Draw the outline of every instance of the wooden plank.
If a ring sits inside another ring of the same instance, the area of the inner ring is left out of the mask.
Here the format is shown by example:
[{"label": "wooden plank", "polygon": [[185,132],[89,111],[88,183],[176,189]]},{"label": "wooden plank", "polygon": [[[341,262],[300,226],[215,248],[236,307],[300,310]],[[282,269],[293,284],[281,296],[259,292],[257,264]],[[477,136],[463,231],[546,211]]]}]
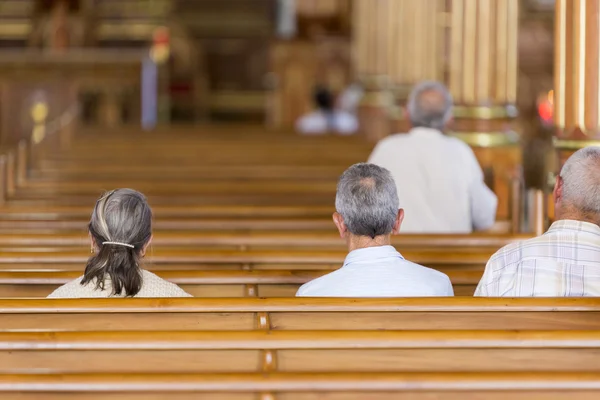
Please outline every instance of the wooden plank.
[{"label": "wooden plank", "polygon": [[317,374],[313,373],[193,374],[145,374],[15,375],[0,375],[0,391],[8,395],[17,393],[30,395],[19,399],[47,399],[49,395],[75,393],[79,396],[83,393],[105,394],[126,394],[179,394],[182,399],[200,398],[191,395],[209,395],[222,399],[221,394],[251,394],[255,396],[261,393],[278,392],[278,398],[315,399],[325,395],[337,395],[339,399],[363,399],[367,396],[380,395],[377,399],[414,399],[417,395],[456,400],[486,398],[488,393],[523,397],[526,395],[544,399],[549,398],[562,400],[576,396],[585,400],[595,398],[600,394],[600,374],[596,373],[494,373],[346,373]]},{"label": "wooden plank", "polygon": [[152,330],[158,328],[169,330],[252,330],[258,328],[257,317],[262,315],[271,330],[496,330],[501,329],[524,330],[600,330],[600,300],[589,298],[559,298],[519,299],[487,298],[478,299],[457,297],[453,298],[389,299],[333,299],[286,298],[202,299],[98,299],[88,300],[66,299],[0,299],[0,330]]},{"label": "wooden plank", "polygon": [[[276,352],[277,361],[276,370],[280,372],[482,372],[504,371],[539,372],[600,372],[600,366],[597,362],[599,339],[598,331],[546,332],[472,331],[455,332],[433,331],[424,332],[390,331],[282,331],[212,332],[208,331],[178,332],[0,332],[0,372],[6,374],[35,373],[40,370],[49,373],[185,373],[261,372],[260,351]],[[82,353],[86,355],[86,363],[79,362]]]}]

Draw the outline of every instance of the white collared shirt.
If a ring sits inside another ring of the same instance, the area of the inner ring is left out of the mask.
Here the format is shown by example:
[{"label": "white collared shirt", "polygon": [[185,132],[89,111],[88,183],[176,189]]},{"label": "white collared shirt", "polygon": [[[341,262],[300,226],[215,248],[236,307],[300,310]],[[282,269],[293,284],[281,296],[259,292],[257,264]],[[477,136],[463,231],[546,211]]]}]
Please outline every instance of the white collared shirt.
[{"label": "white collared shirt", "polygon": [[453,296],[453,288],[448,276],[440,272],[405,260],[400,253],[396,251],[394,247],[388,245],[354,250],[347,255],[342,268],[302,285],[295,296],[304,297],[416,297]]},{"label": "white collared shirt", "polygon": [[475,296],[502,297],[567,297],[600,296],[600,227],[592,223],[570,220],[562,220],[553,223],[546,233],[538,237],[508,245],[496,252],[488,262],[483,276],[475,292]]},{"label": "white collared shirt", "polygon": [[296,130],[303,134],[323,134],[331,132],[335,132],[339,134],[343,134],[347,135],[355,133],[358,129],[358,121],[355,115],[351,114],[350,112],[338,110],[332,112],[330,117],[321,111],[317,110],[300,118],[296,124]]},{"label": "white collared shirt", "polygon": [[396,183],[399,199],[399,206],[405,210],[405,218],[402,225],[401,231],[405,233],[469,233],[473,230],[483,230],[492,227],[495,221],[497,197],[484,183],[482,170],[471,148],[459,139],[447,136],[439,131],[427,128],[415,128],[406,134],[396,134],[379,141],[368,161],[390,170]]}]

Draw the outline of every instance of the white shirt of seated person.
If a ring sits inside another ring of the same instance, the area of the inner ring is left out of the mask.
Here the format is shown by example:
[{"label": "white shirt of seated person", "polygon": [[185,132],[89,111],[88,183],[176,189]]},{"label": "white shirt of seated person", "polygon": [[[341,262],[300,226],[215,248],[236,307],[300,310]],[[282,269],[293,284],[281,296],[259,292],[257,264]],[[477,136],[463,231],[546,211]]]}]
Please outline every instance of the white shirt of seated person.
[{"label": "white shirt of seated person", "polygon": [[346,111],[339,110],[331,112],[329,115],[321,110],[317,110],[300,118],[296,124],[296,130],[300,133],[308,135],[315,135],[333,132],[343,135],[348,135],[356,133],[358,130],[358,120],[356,116]]},{"label": "white shirt of seated person", "polygon": [[[461,140],[445,135],[441,130],[424,127],[417,127],[404,134],[395,134],[383,139],[376,145],[369,158],[369,162],[390,170],[398,188],[399,202],[406,211],[407,215],[403,225],[403,233],[469,233],[475,230],[485,230],[491,228],[495,221],[497,205],[497,197],[485,184],[482,170],[471,148]],[[423,90],[422,96],[430,96],[434,99],[424,99],[420,105],[418,99],[414,100],[415,113],[427,113],[426,107],[431,107],[433,103],[441,100],[439,91],[447,91],[440,83],[424,83],[422,87],[414,90]],[[448,92],[448,100],[451,108],[451,98]]]},{"label": "white shirt of seated person", "polygon": [[[342,267],[335,271],[307,283],[300,287],[296,296],[301,297],[354,297],[358,298],[391,297],[420,297],[453,296],[453,289],[450,279],[444,273],[407,261],[391,244],[391,235],[399,232],[404,216],[404,210],[395,208],[398,210],[390,232],[373,237],[353,234],[348,228],[343,216],[336,211],[332,216],[341,238],[345,240],[349,251]],[[397,205],[397,200],[394,183],[388,171],[383,170],[388,174]],[[373,213],[367,212],[359,218],[368,220]],[[356,203],[357,198],[349,201]],[[366,207],[356,206],[359,210]]]}]

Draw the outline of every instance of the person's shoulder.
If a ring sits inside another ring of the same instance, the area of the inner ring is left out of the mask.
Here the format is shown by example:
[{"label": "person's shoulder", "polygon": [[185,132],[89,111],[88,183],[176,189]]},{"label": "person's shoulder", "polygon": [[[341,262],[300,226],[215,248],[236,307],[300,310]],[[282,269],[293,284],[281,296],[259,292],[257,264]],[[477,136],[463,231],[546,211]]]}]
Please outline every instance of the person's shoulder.
[{"label": "person's shoulder", "polygon": [[332,272],[310,281],[302,285],[298,290],[296,294],[297,297],[314,297],[325,296],[328,289],[331,285],[335,285],[335,277],[339,274],[338,270]]},{"label": "person's shoulder", "polygon": [[410,135],[406,133],[395,133],[390,135],[389,135],[378,142],[378,145],[390,145],[404,142],[410,139]]},{"label": "person's shoulder", "polygon": [[51,294],[46,297],[49,298],[73,298],[80,297],[81,293],[85,291],[85,287],[80,284],[83,276],[73,280],[66,283],[54,290]]},{"label": "person's shoulder", "polygon": [[345,134],[353,133],[357,131],[359,126],[357,117],[353,114],[349,112],[345,111],[337,111],[336,114],[336,118],[337,130],[341,133],[347,133]]},{"label": "person's shoulder", "polygon": [[474,153],[471,147],[466,143],[462,140],[456,137],[449,135],[444,135],[443,137],[447,144],[454,150],[463,153],[474,155]]},{"label": "person's shoulder", "polygon": [[535,253],[535,249],[539,249],[542,244],[549,240],[543,235],[532,238],[513,242],[504,246],[495,252],[489,259],[488,264],[493,265],[499,265],[506,266],[520,263],[524,257],[527,257],[528,253],[533,254]]},{"label": "person's shoulder", "polygon": [[450,280],[448,276],[444,273],[438,270],[421,265],[404,259],[404,262],[411,267],[419,271],[420,274],[427,275],[428,279],[432,279],[441,281],[446,282]]},{"label": "person's shoulder", "polygon": [[140,297],[193,297],[186,292],[177,285],[162,278],[151,272],[146,270],[142,270],[142,274],[143,282],[142,289],[138,295]]}]

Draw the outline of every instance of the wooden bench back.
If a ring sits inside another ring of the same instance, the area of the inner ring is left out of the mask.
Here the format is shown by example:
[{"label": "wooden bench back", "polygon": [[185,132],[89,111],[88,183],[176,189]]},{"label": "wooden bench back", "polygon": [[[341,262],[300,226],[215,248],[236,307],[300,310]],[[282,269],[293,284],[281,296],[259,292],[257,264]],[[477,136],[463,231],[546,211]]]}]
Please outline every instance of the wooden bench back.
[{"label": "wooden bench back", "polygon": [[524,330],[592,330],[600,328],[600,300],[584,298],[506,299],[455,298],[389,299],[320,299],[298,298],[266,299],[256,298],[222,299],[140,299],[50,300],[4,299],[0,301],[0,330],[132,330],[136,331],[161,329],[168,330],[274,330],[496,330],[501,329]]},{"label": "wooden bench back", "polygon": [[0,332],[0,370],[4,373],[34,373],[39,370],[48,373],[214,373],[297,372],[325,373],[338,372],[518,372],[600,372],[598,331],[553,331],[549,332],[479,331],[242,331],[145,332]]},{"label": "wooden bench back", "polygon": [[0,395],[21,400],[44,400],[73,399],[94,400],[105,399],[109,396],[125,400],[160,399],[186,400],[207,399],[232,400],[313,400],[325,398],[339,400],[412,400],[418,398],[449,400],[502,400],[508,398],[518,400],[541,399],[564,400],[596,400],[600,394],[600,373],[498,373],[449,373],[335,373],[329,374],[295,373],[203,374],[138,374],[16,375],[0,375]]}]

